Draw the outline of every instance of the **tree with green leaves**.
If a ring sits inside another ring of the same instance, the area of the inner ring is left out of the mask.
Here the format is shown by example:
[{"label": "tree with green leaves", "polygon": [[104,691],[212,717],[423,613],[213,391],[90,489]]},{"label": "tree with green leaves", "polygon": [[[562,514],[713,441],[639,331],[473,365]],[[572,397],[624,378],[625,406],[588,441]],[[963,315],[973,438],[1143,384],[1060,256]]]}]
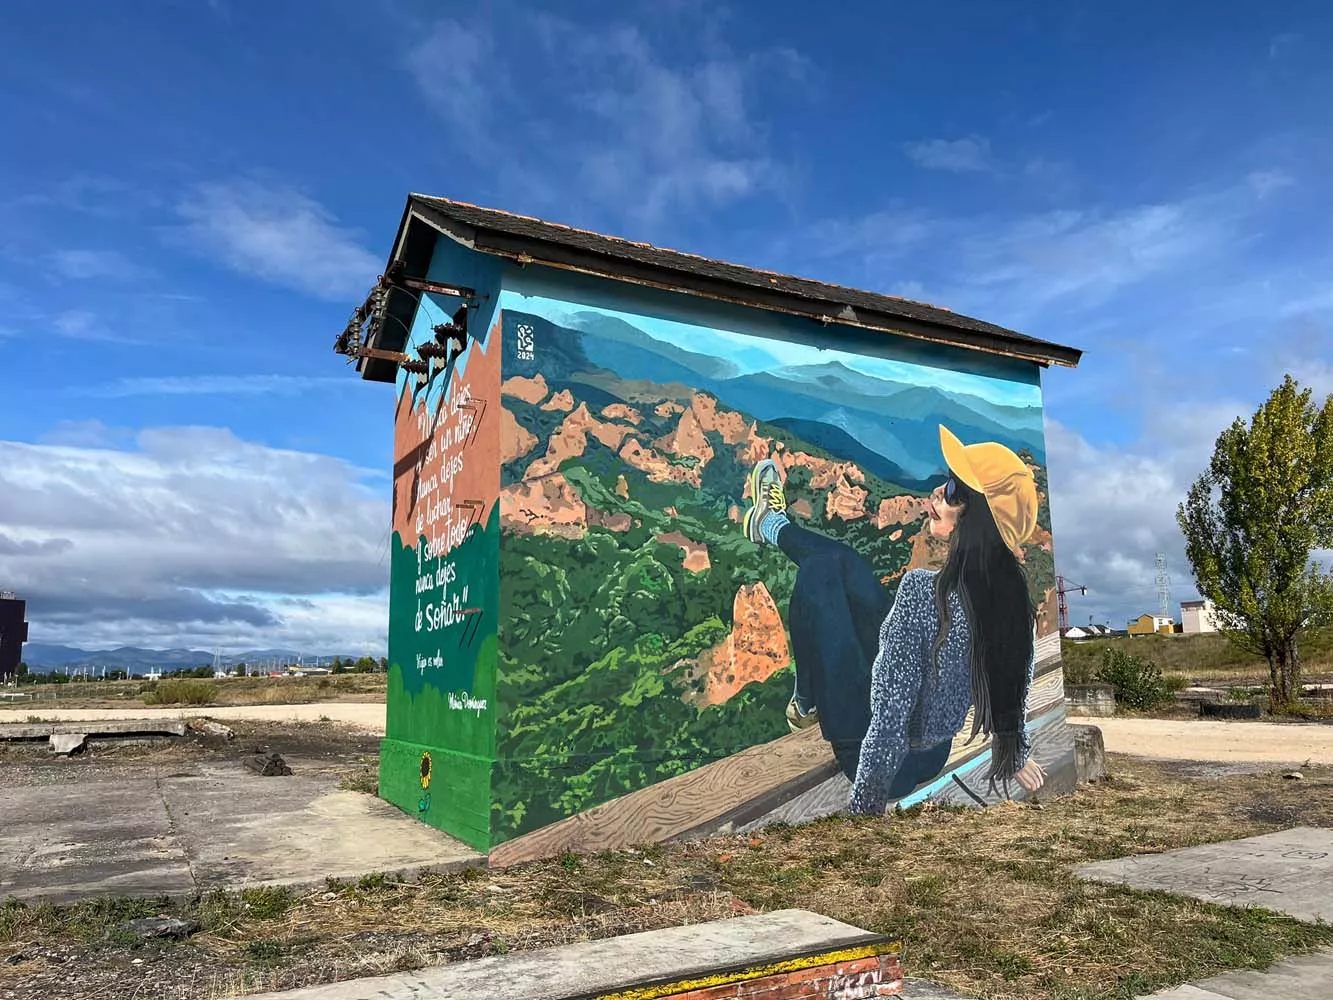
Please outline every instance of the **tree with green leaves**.
[{"label": "tree with green leaves", "polygon": [[1333,577],[1310,558],[1316,549],[1333,547],[1333,395],[1316,407],[1311,394],[1288,375],[1247,423],[1239,417],[1218,437],[1208,470],[1195,481],[1177,514],[1199,593],[1213,603],[1222,632],[1240,649],[1264,657],[1270,667],[1270,700],[1275,707],[1291,704],[1301,696],[1298,638],[1304,629],[1326,623],[1333,617]]}]

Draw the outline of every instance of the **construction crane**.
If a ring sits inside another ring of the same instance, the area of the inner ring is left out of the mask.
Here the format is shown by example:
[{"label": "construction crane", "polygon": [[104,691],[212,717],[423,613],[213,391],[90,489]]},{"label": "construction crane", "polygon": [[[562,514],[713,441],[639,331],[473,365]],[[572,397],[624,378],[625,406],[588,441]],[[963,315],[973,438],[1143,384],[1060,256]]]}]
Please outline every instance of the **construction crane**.
[{"label": "construction crane", "polygon": [[1070,627],[1067,594],[1075,593],[1086,597],[1087,587],[1067,581],[1064,576],[1057,576],[1058,615],[1060,636],[1064,638]]}]

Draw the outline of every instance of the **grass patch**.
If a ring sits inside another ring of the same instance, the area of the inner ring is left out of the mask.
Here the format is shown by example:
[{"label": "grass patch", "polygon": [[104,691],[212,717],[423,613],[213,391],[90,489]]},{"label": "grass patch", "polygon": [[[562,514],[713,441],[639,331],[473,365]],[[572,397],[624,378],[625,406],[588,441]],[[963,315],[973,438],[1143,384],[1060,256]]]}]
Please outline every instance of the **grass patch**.
[{"label": "grass patch", "polygon": [[[1112,757],[1113,777],[1039,806],[1002,806],[985,812],[922,807],[881,820],[832,818],[802,827],[775,827],[761,834],[584,856],[566,855],[514,869],[424,876],[410,883],[385,875],[329,884],[299,895],[271,888],[208,896],[181,907],[205,929],[153,961],[154,988],[166,995],[234,995],[237,990],[282,989],[783,907],[803,907],[905,941],[904,963],[911,972],[983,1000],[1121,1000],[1235,968],[1261,968],[1287,955],[1333,944],[1333,927],[1309,925],[1262,910],[1232,909],[1169,895],[1079,881],[1071,872],[1080,863],[1262,833],[1290,825],[1333,826],[1333,768],[1304,768],[1304,782],[1284,781],[1279,774],[1238,776],[1225,781],[1192,779],[1170,766]],[[123,952],[99,933],[126,916],[163,913],[159,904],[123,901],[97,909],[0,906],[0,960],[35,941],[68,946],[70,960],[59,966],[15,965],[33,995],[83,996],[70,987],[70,976],[124,970]]]}]

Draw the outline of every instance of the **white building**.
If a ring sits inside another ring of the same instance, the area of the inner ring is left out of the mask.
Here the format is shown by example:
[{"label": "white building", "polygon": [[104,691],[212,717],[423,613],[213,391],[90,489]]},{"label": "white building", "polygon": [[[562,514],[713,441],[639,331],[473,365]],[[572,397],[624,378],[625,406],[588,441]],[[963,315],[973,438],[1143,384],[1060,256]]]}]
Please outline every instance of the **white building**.
[{"label": "white building", "polygon": [[1219,631],[1219,623],[1212,602],[1205,600],[1182,602],[1181,609],[1182,632],[1186,634],[1195,634]]}]

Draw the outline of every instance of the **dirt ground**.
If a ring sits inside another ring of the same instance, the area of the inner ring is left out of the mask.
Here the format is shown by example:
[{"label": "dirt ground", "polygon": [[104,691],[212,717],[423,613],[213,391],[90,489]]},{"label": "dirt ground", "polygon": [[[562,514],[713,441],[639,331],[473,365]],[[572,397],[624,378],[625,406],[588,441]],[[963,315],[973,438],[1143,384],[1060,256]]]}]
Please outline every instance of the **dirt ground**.
[{"label": "dirt ground", "polygon": [[289,761],[303,762],[309,770],[351,777],[377,765],[380,739],[375,734],[329,722],[260,720],[234,720],[226,724],[233,737],[191,729],[186,739],[124,739],[96,741],[83,753],[66,757],[52,755],[46,741],[0,742],[0,762],[6,786],[30,785],[103,780],[147,773],[163,774],[192,763],[238,759],[249,754],[276,751]]},{"label": "dirt ground", "polygon": [[[376,875],[299,894],[272,888],[175,901],[107,899],[65,907],[0,903],[0,999],[133,997],[140,1000],[235,997],[762,910],[801,907],[905,940],[908,969],[981,999],[1000,1000],[1085,1000],[1121,998],[1237,967],[1261,967],[1283,955],[1333,943],[1333,932],[1260,911],[1230,910],[1172,896],[1082,882],[1070,874],[1076,864],[1307,825],[1333,827],[1333,767],[1305,767],[1299,781],[1250,763],[1151,762],[1112,755],[1108,779],[1049,802],[979,811],[922,808],[881,820],[832,819],[805,827],[580,858],[569,856],[495,873],[477,870],[405,881]],[[83,758],[55,759],[38,746],[0,746],[4,774],[20,781],[93,781],[150,768],[166,774],[184,764],[266,747],[348,777],[365,773],[376,757],[377,737],[329,723],[235,722],[235,740],[203,735],[174,745],[94,745]],[[137,941],[122,928],[126,918],[177,915],[197,928],[187,939]]]}]

